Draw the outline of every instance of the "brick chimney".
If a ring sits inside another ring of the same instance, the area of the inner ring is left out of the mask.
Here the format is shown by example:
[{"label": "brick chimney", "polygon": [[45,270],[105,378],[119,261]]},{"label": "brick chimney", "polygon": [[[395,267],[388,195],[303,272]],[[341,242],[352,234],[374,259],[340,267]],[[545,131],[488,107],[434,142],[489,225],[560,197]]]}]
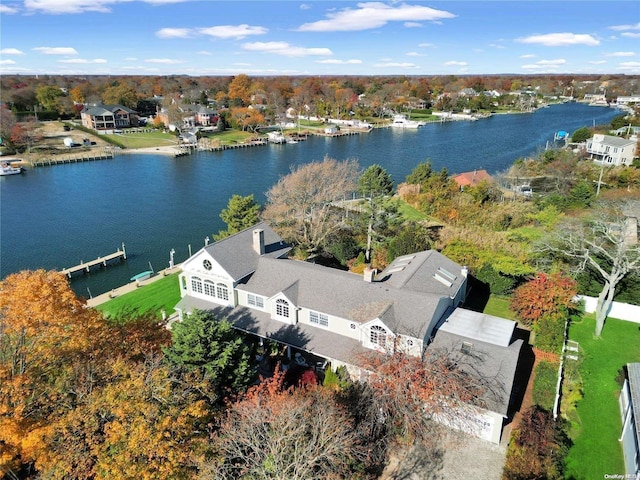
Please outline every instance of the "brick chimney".
[{"label": "brick chimney", "polygon": [[265,251],[264,234],[264,230],[260,229],[253,230],[253,249],[260,255],[264,255]]}]

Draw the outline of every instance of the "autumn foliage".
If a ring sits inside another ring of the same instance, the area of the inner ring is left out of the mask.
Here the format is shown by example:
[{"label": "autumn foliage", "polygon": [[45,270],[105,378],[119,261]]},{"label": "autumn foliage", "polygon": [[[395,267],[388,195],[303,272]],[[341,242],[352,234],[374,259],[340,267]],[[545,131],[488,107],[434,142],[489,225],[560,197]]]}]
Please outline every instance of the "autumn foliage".
[{"label": "autumn foliage", "polygon": [[575,281],[558,273],[549,275],[545,273],[538,273],[535,278],[517,288],[514,292],[511,301],[511,307],[523,323],[530,326],[539,321],[544,317],[554,319],[565,319],[570,312],[575,309],[573,299],[577,293],[577,287]]}]

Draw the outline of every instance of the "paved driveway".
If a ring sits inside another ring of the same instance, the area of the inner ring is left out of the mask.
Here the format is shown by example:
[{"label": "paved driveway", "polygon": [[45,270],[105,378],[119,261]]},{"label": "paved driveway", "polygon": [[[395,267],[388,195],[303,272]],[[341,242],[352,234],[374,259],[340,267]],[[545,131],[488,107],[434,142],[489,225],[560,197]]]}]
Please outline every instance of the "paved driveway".
[{"label": "paved driveway", "polygon": [[500,480],[505,459],[505,448],[473,437],[464,436],[460,438],[457,436],[444,443],[445,447],[439,452],[428,452],[419,447],[412,447],[408,450],[393,456],[380,480],[473,480],[477,479],[488,480]]}]

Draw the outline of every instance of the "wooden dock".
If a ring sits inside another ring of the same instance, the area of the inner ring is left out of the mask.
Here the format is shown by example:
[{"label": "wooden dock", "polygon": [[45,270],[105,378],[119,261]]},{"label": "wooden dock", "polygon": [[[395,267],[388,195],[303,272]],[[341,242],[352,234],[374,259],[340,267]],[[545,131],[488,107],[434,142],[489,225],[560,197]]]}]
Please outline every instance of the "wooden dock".
[{"label": "wooden dock", "polygon": [[115,252],[88,262],[81,261],[78,265],[61,270],[61,272],[70,278],[73,273],[82,272],[89,272],[92,267],[99,266],[106,267],[110,261],[117,260],[126,260],[126,253],[125,244],[122,242],[122,246]]},{"label": "wooden dock", "polygon": [[76,152],[64,154],[48,156],[29,160],[30,165],[33,167],[47,166],[94,161],[112,159],[114,158],[114,151],[112,150],[101,149],[92,151]]}]

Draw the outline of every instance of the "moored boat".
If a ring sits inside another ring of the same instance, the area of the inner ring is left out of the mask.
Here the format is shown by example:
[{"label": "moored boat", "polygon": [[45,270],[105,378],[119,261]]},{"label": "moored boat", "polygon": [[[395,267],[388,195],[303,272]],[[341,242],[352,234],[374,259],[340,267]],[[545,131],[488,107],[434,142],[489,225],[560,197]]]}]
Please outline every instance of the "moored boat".
[{"label": "moored boat", "polygon": [[409,120],[405,115],[401,114],[396,114],[393,118],[391,125],[391,127],[396,128],[412,129],[416,129],[426,124],[423,122]]},{"label": "moored boat", "polygon": [[7,175],[14,175],[23,173],[23,169],[20,167],[14,167],[10,164],[6,162],[3,162],[0,166],[0,175],[4,176]]}]

